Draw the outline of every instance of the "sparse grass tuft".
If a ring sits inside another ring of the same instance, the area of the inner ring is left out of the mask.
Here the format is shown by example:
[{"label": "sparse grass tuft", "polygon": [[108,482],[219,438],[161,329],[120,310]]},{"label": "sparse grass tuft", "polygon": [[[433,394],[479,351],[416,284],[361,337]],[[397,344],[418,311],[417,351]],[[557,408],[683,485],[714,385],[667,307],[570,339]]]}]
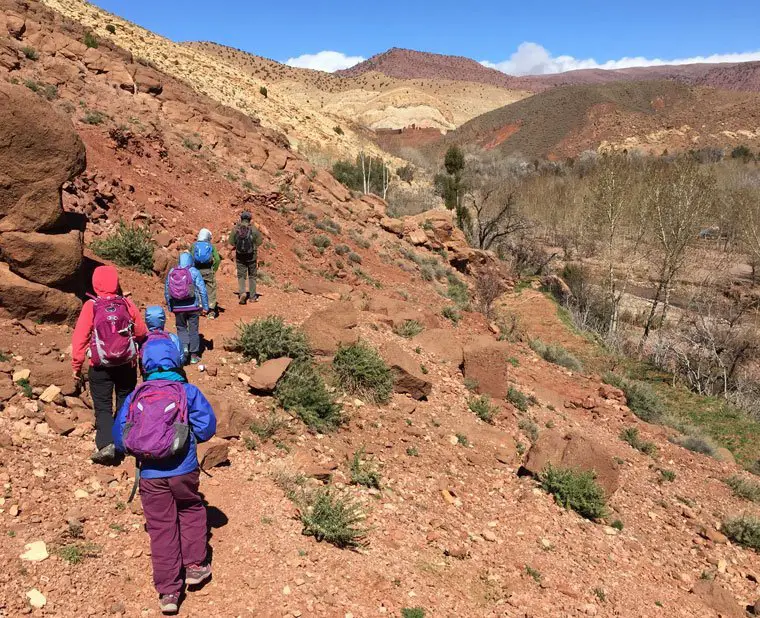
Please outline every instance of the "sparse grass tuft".
[{"label": "sparse grass tuft", "polygon": [[745,478],[739,475],[734,475],[724,480],[726,483],[733,491],[734,495],[743,498],[752,502],[760,503],[760,483],[750,479]]},{"label": "sparse grass tuft", "polygon": [[550,465],[539,475],[539,480],[544,490],[553,495],[557,503],[566,508],[571,509],[587,519],[596,519],[604,517],[607,513],[605,498],[603,490],[596,480],[596,474],[592,471],[584,471],[565,468],[556,468]]},{"label": "sparse grass tuft", "polygon": [[542,574],[537,570],[528,565],[526,565],[525,569],[527,574],[537,583],[541,584]]},{"label": "sparse grass tuft", "polygon": [[28,46],[24,46],[21,50],[24,56],[28,59],[36,62],[39,58],[39,54],[35,48]]},{"label": "sparse grass tuft", "polygon": [[518,428],[524,432],[526,436],[530,439],[531,443],[535,443],[538,439],[539,434],[539,430],[537,424],[531,419],[527,418],[523,418],[518,421]]},{"label": "sparse grass tuft", "polygon": [[374,403],[387,403],[390,399],[393,389],[393,376],[390,369],[374,348],[362,342],[340,348],[333,359],[333,367],[338,385],[346,391]]},{"label": "sparse grass tuft", "polygon": [[295,361],[311,357],[311,352],[306,338],[302,331],[294,326],[286,325],[281,318],[274,316],[269,316],[262,319],[238,325],[238,333],[234,343],[237,348],[246,359],[253,359],[260,363],[276,358],[289,357]]},{"label": "sparse grass tuft", "polygon": [[322,233],[318,235],[312,236],[311,241],[313,246],[317,248],[320,253],[324,253],[324,252],[331,244],[330,238]]},{"label": "sparse grass tuft", "polygon": [[120,221],[116,230],[104,239],[92,241],[91,250],[100,257],[110,260],[119,266],[131,268],[143,273],[151,273],[153,265],[154,242],[152,240],[152,234],[149,228],[136,225],[128,225]]},{"label": "sparse grass tuft", "polygon": [[582,365],[580,361],[563,347],[557,344],[547,344],[539,339],[533,339],[530,343],[530,347],[546,361],[559,365],[573,371],[578,372],[582,370]]},{"label": "sparse grass tuft", "polygon": [[70,564],[80,564],[85,558],[96,557],[100,556],[100,547],[91,543],[73,543],[60,547],[56,552],[59,557]]},{"label": "sparse grass tuft", "polygon": [[658,423],[663,420],[664,412],[663,405],[659,397],[649,384],[644,382],[629,380],[615,374],[607,372],[603,377],[604,382],[610,385],[621,389],[625,393],[629,408],[640,418],[647,422],[654,423]]},{"label": "sparse grass tuft", "polygon": [[448,305],[443,308],[442,312],[442,316],[449,320],[454,324],[458,324],[462,317],[460,312],[453,306]]},{"label": "sparse grass tuft", "polygon": [[33,394],[32,386],[28,379],[24,378],[23,379],[17,380],[16,384],[22,389],[24,396],[28,398],[32,398]]},{"label": "sparse grass tuft", "polygon": [[490,398],[486,395],[481,395],[483,396],[470,398],[468,401],[468,407],[475,415],[483,421],[488,423],[492,423],[497,409],[492,404]]},{"label": "sparse grass tuft", "polygon": [[683,435],[670,439],[673,443],[683,447],[690,451],[714,457],[717,449],[716,445],[709,437],[695,434],[690,435]]},{"label": "sparse grass tuft", "polygon": [[249,426],[250,431],[264,442],[276,435],[286,424],[286,420],[272,409],[266,418],[253,420]]},{"label": "sparse grass tuft", "polygon": [[466,435],[465,435],[461,433],[457,433],[456,435],[457,443],[458,444],[465,447],[469,447],[470,443],[469,440]]},{"label": "sparse grass tuft", "polygon": [[99,42],[95,34],[88,30],[84,35],[83,39],[83,43],[85,44],[87,48],[99,48]]},{"label": "sparse grass tuft", "polygon": [[535,397],[526,395],[521,391],[513,387],[509,387],[507,395],[507,399],[514,407],[523,412],[527,412],[529,406],[537,403]]},{"label": "sparse grass tuft", "polygon": [[658,471],[660,475],[662,482],[674,482],[676,477],[676,473],[674,471],[660,468]]},{"label": "sparse grass tuft", "polygon": [[380,489],[380,474],[375,468],[364,459],[366,449],[362,448],[354,452],[350,467],[350,471],[351,483],[357,485],[361,485],[369,488]]},{"label": "sparse grass tuft", "polygon": [[737,517],[729,519],[722,524],[721,530],[728,538],[740,545],[751,548],[756,550],[760,550],[760,519],[751,515],[742,515]]},{"label": "sparse grass tuft", "polygon": [[657,454],[658,450],[657,446],[652,442],[643,440],[640,435],[638,427],[629,427],[623,430],[622,430],[619,436],[621,440],[627,443],[636,450],[653,457]]},{"label": "sparse grass tuft", "polygon": [[407,320],[393,329],[394,333],[405,338],[411,338],[421,333],[425,328],[416,320]]},{"label": "sparse grass tuft", "polygon": [[425,618],[425,612],[423,608],[419,607],[412,608],[402,608],[402,618]]},{"label": "sparse grass tuft", "polygon": [[97,110],[88,110],[85,114],[81,121],[86,124],[91,125],[99,125],[104,123],[107,118],[106,114]]}]

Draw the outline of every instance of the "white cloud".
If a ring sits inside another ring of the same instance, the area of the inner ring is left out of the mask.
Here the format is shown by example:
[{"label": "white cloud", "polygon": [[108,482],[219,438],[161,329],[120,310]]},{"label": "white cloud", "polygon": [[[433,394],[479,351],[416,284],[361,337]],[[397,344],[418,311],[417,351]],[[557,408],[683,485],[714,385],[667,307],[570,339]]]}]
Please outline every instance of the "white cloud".
[{"label": "white cloud", "polygon": [[601,63],[592,58],[582,59],[567,55],[554,56],[545,48],[541,45],[533,42],[524,42],[519,45],[517,50],[506,60],[499,62],[481,61],[482,65],[513,75],[532,75],[558,73],[580,69],[619,69],[635,67],[705,63],[743,62],[760,60],[760,51],[699,56],[687,58],[669,59],[639,57],[626,57],[615,60],[609,60]]},{"label": "white cloud", "polygon": [[315,54],[306,54],[288,59],[285,64],[294,67],[312,69],[329,72],[333,72],[339,70],[349,68],[365,60],[363,56],[349,56],[341,52],[331,51],[321,51]]}]

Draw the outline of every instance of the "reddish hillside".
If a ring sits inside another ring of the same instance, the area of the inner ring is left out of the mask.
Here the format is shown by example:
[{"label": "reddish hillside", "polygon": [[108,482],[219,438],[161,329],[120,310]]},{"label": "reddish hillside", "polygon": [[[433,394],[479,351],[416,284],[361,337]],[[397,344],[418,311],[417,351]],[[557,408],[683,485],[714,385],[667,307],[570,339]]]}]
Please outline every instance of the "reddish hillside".
[{"label": "reddish hillside", "polygon": [[755,144],[758,139],[756,129],[760,121],[758,110],[760,95],[753,93],[738,93],[705,88],[696,88],[672,81],[639,81],[567,86],[549,90],[483,115],[466,123],[431,148],[439,154],[448,144],[475,145],[485,148],[497,148],[508,153],[518,153],[528,157],[552,156],[559,157],[574,156],[584,150],[606,145],[633,148],[659,153],[666,149],[681,150],[698,147],[728,147],[741,143]]},{"label": "reddish hillside", "polygon": [[348,69],[337,71],[336,74],[348,77],[356,77],[369,72],[376,72],[399,79],[436,79],[475,82],[498,86],[511,89],[521,89],[520,79],[505,74],[497,70],[489,68],[469,58],[429,53],[397,48],[392,48],[385,52],[374,56]]}]

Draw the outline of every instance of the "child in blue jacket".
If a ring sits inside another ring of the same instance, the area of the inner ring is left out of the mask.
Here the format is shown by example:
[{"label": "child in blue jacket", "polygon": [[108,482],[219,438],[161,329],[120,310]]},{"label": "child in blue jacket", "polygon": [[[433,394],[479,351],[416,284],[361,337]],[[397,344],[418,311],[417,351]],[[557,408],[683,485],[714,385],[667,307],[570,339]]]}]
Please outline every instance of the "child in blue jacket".
[{"label": "child in blue jacket", "polygon": [[[187,448],[175,456],[164,459],[137,461],[140,472],[139,489],[151,545],[154,583],[159,595],[160,610],[166,614],[177,613],[183,585],[182,573],[184,569],[184,585],[199,585],[211,577],[211,568],[207,561],[207,517],[205,507],[199,492],[199,466],[196,444],[209,440],[216,432],[216,418],[209,402],[197,387],[186,382],[182,369],[182,360],[180,352],[171,340],[157,338],[146,342],[142,349],[141,358],[146,381],[162,379],[182,383],[186,396],[190,430]],[[117,452],[124,453],[124,430],[127,416],[134,392],[128,397],[119,411],[114,425],[113,436]]]},{"label": "child in blue jacket", "polygon": [[[169,310],[175,314],[176,326],[177,333],[183,346],[185,357],[189,355],[191,364],[200,362],[199,314],[207,315],[209,308],[209,303],[205,283],[201,274],[194,264],[192,255],[185,251],[180,254],[178,265],[170,270],[165,281],[165,298]],[[192,290],[187,298],[179,299],[172,296],[172,287],[170,283],[174,271],[179,271],[185,269],[191,278]]]}]

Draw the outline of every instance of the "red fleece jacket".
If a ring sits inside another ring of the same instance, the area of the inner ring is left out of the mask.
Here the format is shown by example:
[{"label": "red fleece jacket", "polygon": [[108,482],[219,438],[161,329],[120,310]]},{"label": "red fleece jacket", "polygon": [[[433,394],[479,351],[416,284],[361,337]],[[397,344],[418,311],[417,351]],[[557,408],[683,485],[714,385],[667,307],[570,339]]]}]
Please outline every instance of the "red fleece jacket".
[{"label": "red fleece jacket", "polygon": [[[84,304],[72,336],[72,368],[75,373],[80,372],[85,359],[87,350],[90,344],[93,327],[93,308],[94,304],[92,300],[88,300]],[[108,298],[118,295],[119,289],[118,271],[112,266],[100,266],[94,270],[92,281],[93,288],[98,298]],[[146,336],[148,331],[143,318],[132,301],[127,298],[128,311],[134,323],[134,335],[137,341],[141,342]]]}]

